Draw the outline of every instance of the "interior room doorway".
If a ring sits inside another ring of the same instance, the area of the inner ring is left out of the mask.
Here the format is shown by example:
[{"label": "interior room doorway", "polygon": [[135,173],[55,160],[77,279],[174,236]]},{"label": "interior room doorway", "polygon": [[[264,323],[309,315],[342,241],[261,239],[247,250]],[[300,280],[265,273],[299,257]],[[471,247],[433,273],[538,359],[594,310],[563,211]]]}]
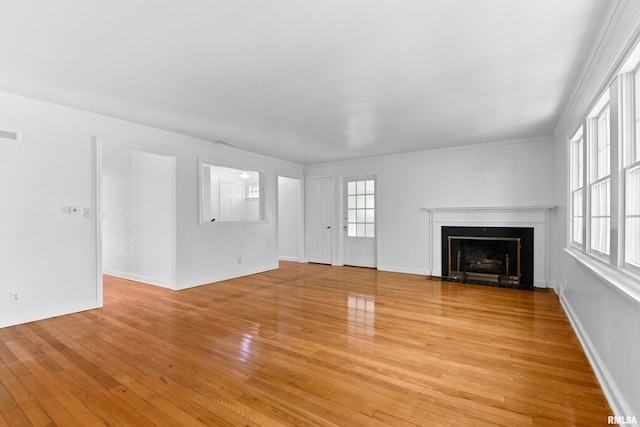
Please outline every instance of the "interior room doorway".
[{"label": "interior room doorway", "polygon": [[277,228],[278,254],[279,260],[303,262],[304,258],[303,243],[304,217],[302,216],[303,208],[301,203],[303,199],[301,179],[282,176],[278,176],[278,204],[277,208],[278,216]]},{"label": "interior room doorway", "polygon": [[102,273],[150,284],[175,289],[176,261],[176,157],[143,151],[121,144],[102,141],[98,141],[97,146],[98,155],[97,182],[97,204],[98,252],[100,259],[98,265],[100,280]]}]

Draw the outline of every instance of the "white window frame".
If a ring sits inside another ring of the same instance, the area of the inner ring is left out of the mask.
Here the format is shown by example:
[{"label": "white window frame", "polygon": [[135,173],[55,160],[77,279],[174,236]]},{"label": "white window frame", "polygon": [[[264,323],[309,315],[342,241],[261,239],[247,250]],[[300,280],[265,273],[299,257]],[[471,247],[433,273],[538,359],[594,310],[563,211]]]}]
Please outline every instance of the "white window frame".
[{"label": "white window frame", "polygon": [[[595,94],[594,101],[575,125],[582,125],[584,142],[583,176],[584,192],[583,202],[584,244],[574,240],[576,215],[573,210],[574,193],[579,187],[575,175],[577,162],[572,152],[576,137],[567,136],[567,163],[569,168],[567,186],[566,251],[585,267],[635,300],[640,299],[640,235],[638,191],[630,187],[630,175],[634,178],[633,185],[640,187],[638,174],[640,169],[640,41],[629,47],[628,54],[621,66],[610,75],[611,79],[600,94]],[[600,251],[591,249],[594,237],[591,224],[594,211],[591,198],[595,190],[609,179],[609,194],[603,193],[609,204],[609,254],[604,254]],[[597,137],[597,119],[607,104],[610,110],[609,135],[610,141],[609,174],[597,174],[596,153],[593,145]]]},{"label": "white window frame", "polygon": [[[628,204],[634,192],[633,190],[627,188],[628,184],[627,178],[631,171],[640,175],[640,162],[637,162],[624,168],[625,184],[624,238],[623,267],[640,275],[640,263],[638,258],[640,255],[640,227],[630,228],[629,225],[630,220],[633,219],[640,221],[640,216],[636,212],[630,214]],[[636,193],[635,198],[639,197]]]},{"label": "white window frame", "polygon": [[[620,225],[621,243],[621,267],[636,274],[640,274],[640,225],[630,228],[630,220],[640,221],[640,209],[636,209],[639,202],[640,185],[635,189],[630,188],[629,176],[633,174],[640,174],[640,65],[636,66],[630,73],[621,75],[622,84],[620,108],[622,116],[621,125],[621,136],[620,140],[622,157],[620,171],[621,193]],[[635,178],[640,180],[640,176]]]},{"label": "white window frame", "polygon": [[345,181],[345,187],[347,210],[347,214],[345,220],[347,237],[368,238],[375,238],[376,234],[376,201],[377,182],[375,178],[369,177],[364,178],[351,178]]},{"label": "white window frame", "polygon": [[[568,245],[591,259],[597,260],[601,266],[617,272],[635,281],[640,279],[640,214],[638,190],[630,187],[633,178],[633,185],[640,187],[640,140],[640,44],[633,65],[625,64],[611,84],[603,93],[587,114],[583,124],[569,141],[568,222]],[[583,151],[581,176],[579,146],[581,142]],[[580,202],[580,190],[583,196],[581,209],[575,204]]]},{"label": "white window frame", "polygon": [[585,242],[585,200],[584,177],[585,146],[584,127],[582,124],[570,142],[570,175],[569,179],[570,185],[570,198],[569,203],[570,211],[570,243],[583,250]]},{"label": "white window frame", "polygon": [[611,160],[611,119],[609,89],[601,97],[587,117],[586,149],[586,157],[584,174],[584,181],[586,185],[586,214],[585,218],[586,236],[586,248],[589,253],[604,261],[609,261],[611,252]]}]

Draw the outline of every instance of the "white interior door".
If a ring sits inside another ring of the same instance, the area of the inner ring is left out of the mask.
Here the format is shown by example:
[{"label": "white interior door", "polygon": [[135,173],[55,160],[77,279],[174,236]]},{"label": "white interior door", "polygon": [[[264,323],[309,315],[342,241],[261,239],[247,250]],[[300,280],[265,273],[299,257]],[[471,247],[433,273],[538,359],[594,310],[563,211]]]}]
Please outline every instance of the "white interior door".
[{"label": "white interior door", "polygon": [[221,181],[220,186],[220,219],[226,221],[243,221],[244,195],[244,189],[243,184]]},{"label": "white interior door", "polygon": [[345,197],[344,206],[344,265],[377,268],[376,255],[376,176],[367,176],[346,178],[344,192]]},{"label": "white interior door", "polygon": [[310,178],[307,180],[306,193],[306,237],[307,261],[318,263],[331,264],[332,222],[331,214],[332,210],[332,178]]}]

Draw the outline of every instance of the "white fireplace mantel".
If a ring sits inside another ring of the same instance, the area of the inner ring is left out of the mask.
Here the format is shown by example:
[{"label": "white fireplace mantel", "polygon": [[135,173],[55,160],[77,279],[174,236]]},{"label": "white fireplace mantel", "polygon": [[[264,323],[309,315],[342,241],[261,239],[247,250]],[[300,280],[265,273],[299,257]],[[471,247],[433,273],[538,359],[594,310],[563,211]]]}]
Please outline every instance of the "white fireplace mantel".
[{"label": "white fireplace mantel", "polygon": [[534,229],[534,286],[544,288],[549,286],[549,213],[555,206],[524,206],[520,207],[443,207],[423,208],[429,215],[429,276],[442,277],[441,230],[442,226],[497,227],[528,227]]}]

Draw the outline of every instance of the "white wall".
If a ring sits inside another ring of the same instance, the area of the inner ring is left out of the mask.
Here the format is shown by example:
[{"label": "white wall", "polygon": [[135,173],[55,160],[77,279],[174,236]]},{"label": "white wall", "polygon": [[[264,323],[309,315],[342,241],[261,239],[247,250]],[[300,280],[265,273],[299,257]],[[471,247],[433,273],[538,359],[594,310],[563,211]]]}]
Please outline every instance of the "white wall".
[{"label": "white wall", "polygon": [[278,179],[278,251],[279,259],[291,261],[300,261],[299,256],[299,233],[301,226],[300,222],[301,192],[301,180],[279,176]]},{"label": "white wall", "polygon": [[[0,143],[0,193],[3,207],[0,211],[0,327],[95,307],[100,304],[97,281],[96,219],[67,214],[68,206],[80,206],[95,209],[95,151],[94,137],[127,145],[133,149],[176,157],[176,288],[185,288],[277,267],[276,204],[277,173],[298,178],[304,176],[302,166],[212,144],[184,136],[8,94],[0,94],[0,129],[22,131],[21,144]],[[263,223],[248,225],[199,225],[198,161],[199,157],[210,163],[220,162],[232,167],[265,171],[265,219]],[[11,303],[9,295],[13,290],[21,293],[21,302]],[[242,265],[236,261],[241,256]]]},{"label": "white wall", "polygon": [[[91,134],[78,130],[80,123],[64,118],[55,111],[46,112],[39,108],[31,108],[23,102],[0,97],[0,127],[22,132],[21,144],[0,143],[0,195],[2,202],[0,213],[0,327],[30,321],[38,318],[95,307],[97,299],[96,290],[96,260],[94,220],[67,214],[69,206],[91,207],[93,202],[92,144]],[[9,293],[13,291],[19,292],[21,300],[15,304],[10,302]]]},{"label": "white wall", "polygon": [[175,287],[175,157],[132,151],[104,144],[102,159],[102,196],[103,228],[103,271],[108,274],[170,288]]},{"label": "white wall", "polygon": [[341,265],[343,256],[342,239],[341,191],[343,177],[373,174],[377,174],[378,208],[377,214],[378,250],[378,269],[420,274],[427,274],[429,261],[429,218],[425,208],[446,207],[502,207],[549,206],[554,204],[554,146],[552,140],[537,140],[526,142],[515,142],[460,149],[436,150],[310,166],[307,173],[308,177],[319,176],[332,176],[334,180],[334,230],[332,255],[334,264]]},{"label": "white wall", "polygon": [[[593,60],[584,66],[584,74],[575,76],[580,82],[579,90],[570,98],[570,105],[563,113],[563,117],[556,130],[556,188],[558,208],[551,222],[552,254],[552,278],[556,283],[562,303],[572,322],[616,415],[640,417],[640,302],[638,298],[622,291],[619,285],[625,283],[625,278],[618,275],[600,263],[587,260],[567,252],[568,198],[568,157],[569,139],[576,130],[595,100],[609,83],[629,50],[640,34],[640,2],[623,2],[613,12],[612,23],[600,37],[602,42],[593,53]],[[626,279],[634,286],[638,289],[637,280]]]}]

